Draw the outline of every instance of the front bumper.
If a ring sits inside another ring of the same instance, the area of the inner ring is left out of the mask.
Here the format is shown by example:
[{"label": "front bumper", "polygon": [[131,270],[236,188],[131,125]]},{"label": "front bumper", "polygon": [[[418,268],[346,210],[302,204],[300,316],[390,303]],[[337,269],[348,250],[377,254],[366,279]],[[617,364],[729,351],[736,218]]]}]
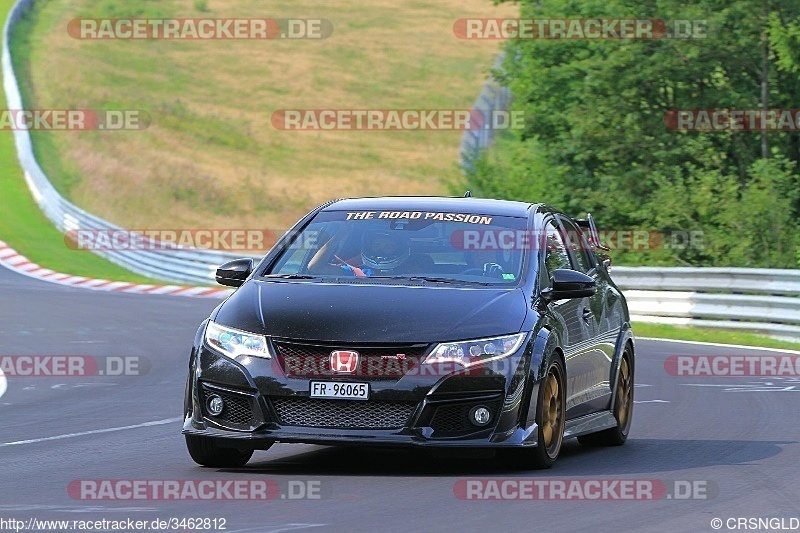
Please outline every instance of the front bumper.
[{"label": "front bumper", "polygon": [[220,429],[207,426],[198,428],[191,418],[187,417],[184,422],[182,434],[216,438],[223,447],[250,449],[267,449],[273,442],[345,446],[349,445],[372,446],[408,446],[466,448],[508,448],[533,447],[537,445],[538,427],[534,424],[525,429],[519,427],[503,440],[494,440],[490,437],[475,437],[447,440],[426,438],[421,435],[399,434],[388,431],[372,430],[346,430],[321,428],[305,431],[310,428],[287,427],[276,430],[258,430],[245,433]]},{"label": "front bumper", "polygon": [[[273,361],[251,358],[230,359],[201,344],[195,346],[188,379],[183,434],[216,438],[224,446],[248,449],[266,448],[274,442],[332,445],[416,446],[465,448],[531,447],[537,445],[538,429],[534,422],[535,400],[538,396],[540,361],[534,359],[533,339],[528,339],[517,353],[505,359],[488,363],[478,370],[429,376],[423,372],[392,379],[372,379],[370,401],[309,399],[309,379],[287,376]],[[471,423],[468,414],[475,406],[486,406],[493,415],[488,425],[481,427]],[[207,399],[211,394],[221,396],[227,407],[218,417],[208,412]],[[361,381],[357,378],[334,376],[334,381]]]}]

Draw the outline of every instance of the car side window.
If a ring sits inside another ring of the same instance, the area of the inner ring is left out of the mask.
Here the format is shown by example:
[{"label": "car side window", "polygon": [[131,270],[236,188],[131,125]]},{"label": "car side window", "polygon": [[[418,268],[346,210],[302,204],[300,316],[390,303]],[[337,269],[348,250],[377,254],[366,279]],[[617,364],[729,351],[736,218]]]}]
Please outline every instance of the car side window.
[{"label": "car side window", "polygon": [[572,269],[571,263],[563,237],[553,221],[549,221],[545,226],[546,246],[545,263],[548,279],[550,279],[556,269]]},{"label": "car side window", "polygon": [[569,220],[565,218],[561,218],[561,222],[566,231],[567,237],[568,245],[576,264],[576,270],[586,273],[595,267],[595,263],[590,256],[590,249],[587,241],[581,230]]}]

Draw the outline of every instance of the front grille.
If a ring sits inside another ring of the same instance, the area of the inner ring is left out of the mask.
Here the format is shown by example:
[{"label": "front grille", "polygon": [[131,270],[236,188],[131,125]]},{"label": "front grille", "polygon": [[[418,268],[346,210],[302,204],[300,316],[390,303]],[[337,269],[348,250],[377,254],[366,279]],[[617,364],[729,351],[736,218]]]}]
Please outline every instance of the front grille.
[{"label": "front grille", "polygon": [[281,423],[285,425],[327,428],[358,429],[395,429],[403,427],[407,424],[416,407],[416,403],[400,402],[361,401],[339,400],[323,400],[303,398],[280,398],[271,400]]},{"label": "front grille", "polygon": [[[448,436],[470,433],[493,426],[496,420],[499,401],[492,402],[447,404],[437,407],[433,418],[431,424],[437,437]],[[479,405],[487,407],[492,414],[492,418],[487,426],[477,426],[471,423],[469,419],[469,413],[472,408]]]},{"label": "front grille", "polygon": [[[234,394],[221,390],[204,386],[203,408],[206,416],[210,419],[218,422],[250,427],[253,423],[253,402],[252,398],[242,395]],[[223,411],[217,416],[213,416],[208,412],[207,403],[208,396],[215,394],[221,397],[224,403]]]},{"label": "front grille", "polygon": [[338,345],[324,345],[306,344],[284,341],[275,341],[274,343],[279,355],[283,357],[318,357],[327,359],[333,350],[355,350],[364,358],[378,357],[379,358],[385,356],[394,357],[399,354],[409,357],[421,357],[428,348],[427,344],[402,345],[371,347],[351,346],[346,344]]},{"label": "front grille", "polygon": [[371,346],[333,345],[321,345],[277,340],[273,341],[277,354],[278,363],[287,376],[309,378],[336,374],[331,365],[330,358],[332,352],[338,350],[356,351],[359,355],[357,366],[348,375],[380,379],[399,379],[418,366],[428,349],[428,344]]}]

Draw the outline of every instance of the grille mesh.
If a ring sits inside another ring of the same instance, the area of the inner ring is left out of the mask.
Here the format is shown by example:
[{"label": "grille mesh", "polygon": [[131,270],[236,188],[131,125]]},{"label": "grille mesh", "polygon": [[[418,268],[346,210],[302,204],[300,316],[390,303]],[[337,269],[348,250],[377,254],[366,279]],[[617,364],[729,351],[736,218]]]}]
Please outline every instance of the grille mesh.
[{"label": "grille mesh", "polygon": [[[451,436],[459,434],[471,433],[492,425],[496,421],[498,402],[484,402],[479,404],[473,403],[463,403],[438,406],[432,420],[431,425],[437,436]],[[488,408],[492,414],[492,418],[487,426],[482,427],[474,425],[469,421],[469,410],[477,405],[482,405]]]},{"label": "grille mesh", "polygon": [[327,359],[332,351],[340,349],[353,350],[358,351],[362,357],[371,357],[394,356],[397,354],[402,354],[408,357],[419,357],[423,355],[429,345],[404,345],[377,347],[341,346],[324,346],[309,344],[304,344],[282,341],[275,341],[274,343],[280,355],[284,357],[318,357]]},{"label": "grille mesh", "polygon": [[360,429],[396,429],[405,426],[416,408],[416,403],[400,402],[356,401],[340,400],[323,400],[303,398],[281,398],[271,400],[281,422],[286,425],[327,428]]}]

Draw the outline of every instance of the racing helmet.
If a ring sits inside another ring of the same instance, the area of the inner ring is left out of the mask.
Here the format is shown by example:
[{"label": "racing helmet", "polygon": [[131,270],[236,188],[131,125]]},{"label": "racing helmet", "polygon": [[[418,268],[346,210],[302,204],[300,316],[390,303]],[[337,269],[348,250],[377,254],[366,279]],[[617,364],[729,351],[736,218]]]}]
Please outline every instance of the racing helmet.
[{"label": "racing helmet", "polygon": [[370,231],[364,235],[362,246],[362,261],[364,266],[370,268],[380,270],[389,270],[394,268],[403,263],[410,256],[410,249],[407,237],[403,234],[397,231]]}]

